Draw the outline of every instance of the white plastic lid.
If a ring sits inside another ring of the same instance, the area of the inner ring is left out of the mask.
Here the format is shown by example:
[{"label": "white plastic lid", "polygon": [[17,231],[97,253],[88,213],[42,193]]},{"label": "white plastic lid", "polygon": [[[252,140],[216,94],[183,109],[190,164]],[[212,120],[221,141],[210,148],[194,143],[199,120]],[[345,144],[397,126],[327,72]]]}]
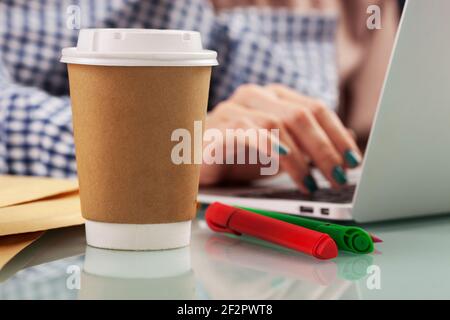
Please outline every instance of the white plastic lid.
[{"label": "white plastic lid", "polygon": [[77,47],[63,48],[61,61],[62,63],[112,66],[213,66],[218,64],[216,51],[203,50],[200,32],[177,30],[135,29],[81,29],[79,35]]}]

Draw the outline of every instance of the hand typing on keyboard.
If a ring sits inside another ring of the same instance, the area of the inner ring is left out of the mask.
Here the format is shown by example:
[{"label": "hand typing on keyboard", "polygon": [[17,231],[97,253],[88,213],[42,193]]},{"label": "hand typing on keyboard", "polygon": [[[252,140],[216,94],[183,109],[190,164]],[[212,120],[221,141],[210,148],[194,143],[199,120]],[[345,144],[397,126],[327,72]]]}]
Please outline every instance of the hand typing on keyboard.
[{"label": "hand typing on keyboard", "polygon": [[[344,126],[336,114],[321,102],[313,98],[302,95],[287,87],[277,84],[262,86],[247,84],[239,87],[229,99],[221,103],[207,116],[206,129],[214,128],[224,132],[228,129],[279,129],[279,140],[274,142],[279,146],[276,150],[280,157],[280,165],[282,170],[288,173],[298,187],[301,193],[308,195],[316,192],[318,188],[316,181],[310,172],[310,162],[312,161],[334,188],[338,189],[347,184],[346,168],[353,168],[359,166],[361,159],[361,154],[352,135]],[[232,165],[202,164],[200,183],[205,186],[225,181],[248,181],[261,177],[258,165]]]}]

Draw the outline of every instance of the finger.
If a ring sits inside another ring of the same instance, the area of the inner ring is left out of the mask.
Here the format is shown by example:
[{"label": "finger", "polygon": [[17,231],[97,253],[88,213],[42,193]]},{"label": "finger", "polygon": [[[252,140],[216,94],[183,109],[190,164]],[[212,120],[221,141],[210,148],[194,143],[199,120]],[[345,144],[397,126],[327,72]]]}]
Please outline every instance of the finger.
[{"label": "finger", "polygon": [[[316,182],[310,173],[308,162],[302,151],[294,141],[281,121],[272,115],[256,110],[252,110],[236,105],[230,105],[229,110],[234,117],[245,118],[251,118],[256,128],[261,128],[270,130],[274,129],[278,129],[279,135],[277,138],[271,131],[268,135],[272,145],[272,150],[276,151],[280,156],[280,164],[283,170],[289,174],[300,190],[302,192],[307,194],[315,192],[318,188]],[[283,146],[281,150],[278,146]]]},{"label": "finger", "polygon": [[[246,84],[240,86],[229,99],[233,102],[250,109],[259,111],[269,115],[272,115],[280,119],[286,118],[286,111],[284,106],[278,106],[280,100],[275,93],[268,90],[264,87],[258,85],[252,84]],[[295,141],[300,149],[304,149],[300,141],[296,140]]]},{"label": "finger", "polygon": [[[238,140],[237,142],[254,148],[258,148],[258,135],[264,135],[265,141],[272,140],[273,149],[267,149],[267,155],[270,155],[274,151],[281,155],[285,155],[290,152],[289,148],[282,143],[279,138],[262,130],[255,121],[254,123],[255,114],[249,111],[243,107],[235,103],[227,101],[220,104],[216,110],[216,115],[221,121],[222,127],[226,129],[240,129],[244,130],[253,129],[253,133],[247,132],[247,136],[245,131],[243,135],[235,135],[233,140]],[[248,141],[244,141],[243,138],[248,138]],[[253,134],[254,132],[254,139],[251,139]]]},{"label": "finger", "polygon": [[343,169],[343,160],[339,153],[325,132],[314,117],[310,110],[298,104],[294,104],[285,100],[278,98],[275,93],[268,90],[262,87],[253,85],[248,85],[235,92],[231,99],[250,109],[262,111],[275,116],[283,120],[287,129],[297,146],[306,152],[329,181],[335,188],[347,183],[346,173]]},{"label": "finger", "polygon": [[[248,111],[253,113],[254,120],[259,126],[269,130],[278,129],[279,139],[283,145],[287,146],[289,151],[287,154],[281,155],[280,160],[280,164],[283,170],[288,173],[288,174],[302,192],[308,194],[314,193],[318,188],[317,184],[310,172],[308,161],[300,147],[295,142],[282,122],[273,116],[262,113],[258,111],[252,111]],[[272,135],[271,141],[277,141],[277,138],[273,138],[273,133]]]},{"label": "finger", "polygon": [[359,166],[361,162],[361,154],[357,146],[355,141],[337,116],[337,114],[327,108],[322,102],[315,101],[308,105],[313,114],[319,123],[333,143],[338,151],[344,158],[346,166],[350,168],[354,168]]},{"label": "finger", "polygon": [[234,93],[230,98],[230,100],[240,105],[253,110],[258,110],[270,114],[274,115],[281,118],[284,114],[284,110],[277,108],[273,105],[279,101],[279,99],[275,93],[268,90],[258,85],[252,84],[246,84],[240,86]]},{"label": "finger", "polygon": [[352,139],[356,141],[357,137],[356,133],[353,129],[349,128],[347,128],[348,133],[349,133],[352,138]]},{"label": "finger", "polygon": [[306,151],[310,156],[314,163],[320,170],[325,177],[329,180],[333,187],[338,187],[347,183],[347,177],[343,167],[343,159],[325,132],[308,109],[304,108],[295,108],[292,113],[286,121],[286,125],[296,138],[300,140]]},{"label": "finger", "polygon": [[304,96],[289,88],[281,85],[274,84],[267,86],[268,89],[277,94],[277,96],[284,100],[307,107],[311,111],[334,145],[345,161],[346,166],[350,168],[354,168],[360,165],[361,161],[361,154],[355,140],[342,123],[335,112],[331,111],[326,105],[319,100]]}]

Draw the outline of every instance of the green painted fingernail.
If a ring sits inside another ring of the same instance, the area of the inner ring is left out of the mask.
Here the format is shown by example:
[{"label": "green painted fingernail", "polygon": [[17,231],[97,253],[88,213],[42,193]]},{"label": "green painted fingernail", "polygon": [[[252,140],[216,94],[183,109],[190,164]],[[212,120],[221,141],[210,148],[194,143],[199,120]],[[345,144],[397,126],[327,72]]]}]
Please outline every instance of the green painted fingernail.
[{"label": "green painted fingernail", "polygon": [[304,182],[304,185],[308,190],[311,193],[317,192],[318,188],[317,184],[315,180],[311,175],[307,175],[304,179],[303,184]]},{"label": "green painted fingernail", "polygon": [[273,146],[273,150],[279,154],[279,155],[284,156],[289,154],[289,150],[287,148],[280,144],[275,143]]},{"label": "green painted fingernail", "polygon": [[348,150],[344,152],[344,158],[347,164],[350,168],[353,168],[358,167],[361,161],[359,156],[353,151],[352,150]]},{"label": "green painted fingernail", "polygon": [[334,179],[338,184],[343,185],[347,183],[347,178],[346,174],[344,170],[341,166],[337,166],[333,168],[332,175]]}]

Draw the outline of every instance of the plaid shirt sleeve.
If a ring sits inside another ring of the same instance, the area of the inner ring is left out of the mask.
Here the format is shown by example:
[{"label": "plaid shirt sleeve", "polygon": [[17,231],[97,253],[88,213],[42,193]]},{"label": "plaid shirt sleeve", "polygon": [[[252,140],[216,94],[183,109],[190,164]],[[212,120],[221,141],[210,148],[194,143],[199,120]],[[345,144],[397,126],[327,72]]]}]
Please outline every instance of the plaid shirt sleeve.
[{"label": "plaid shirt sleeve", "polygon": [[70,102],[68,97],[55,97],[37,88],[22,86],[8,81],[4,66],[0,65],[0,172],[25,175],[35,175],[61,177],[76,176],[76,167],[73,138],[72,134]]},{"label": "plaid shirt sleeve", "polygon": [[80,28],[146,28],[195,30],[201,32],[205,47],[218,51],[219,67],[213,68],[209,105],[209,109],[230,96],[239,85],[246,83],[266,84],[275,82],[287,85],[306,95],[321,99],[331,108],[336,108],[338,87],[335,59],[335,32],[336,16],[304,15],[280,9],[241,8],[215,13],[208,0],[68,0],[48,1],[0,0],[0,173],[65,177],[77,175],[71,123],[71,114],[66,66],[59,62],[61,48],[76,45],[78,31],[68,28],[68,15],[78,8]]},{"label": "plaid shirt sleeve", "polygon": [[76,176],[76,165],[66,67],[59,63],[61,48],[75,45],[78,31],[66,27],[67,10],[71,7],[79,10],[81,20],[87,24],[81,27],[142,28],[166,28],[199,30],[207,35],[213,16],[211,8],[202,0],[178,1],[81,1],[64,0],[55,2],[41,1],[30,3],[17,0],[0,3],[0,173],[62,177]]}]

